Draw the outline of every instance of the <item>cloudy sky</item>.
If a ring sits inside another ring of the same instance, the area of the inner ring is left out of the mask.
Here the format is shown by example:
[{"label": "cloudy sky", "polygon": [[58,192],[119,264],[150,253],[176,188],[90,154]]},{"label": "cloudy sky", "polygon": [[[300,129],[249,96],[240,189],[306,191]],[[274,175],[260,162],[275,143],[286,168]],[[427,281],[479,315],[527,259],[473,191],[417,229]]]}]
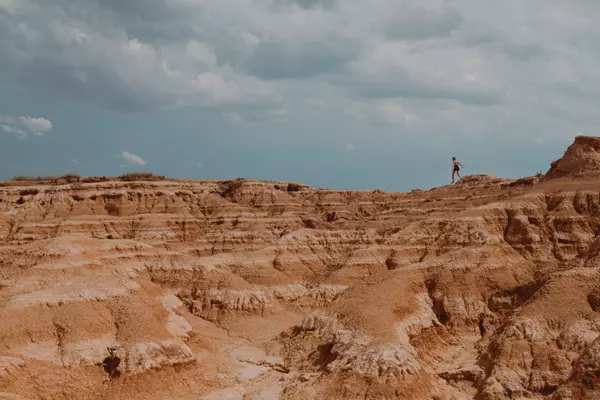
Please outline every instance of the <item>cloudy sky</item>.
[{"label": "cloudy sky", "polygon": [[448,184],[451,156],[456,156],[466,167],[465,173],[489,173],[509,177],[530,175],[547,168],[579,134],[597,135],[600,127],[600,3],[596,0],[508,0],[497,2],[465,0],[0,0],[0,180],[19,174],[43,175],[73,172],[83,175],[113,175],[142,169],[173,177],[218,179],[239,177],[299,181],[318,187],[402,190]]}]

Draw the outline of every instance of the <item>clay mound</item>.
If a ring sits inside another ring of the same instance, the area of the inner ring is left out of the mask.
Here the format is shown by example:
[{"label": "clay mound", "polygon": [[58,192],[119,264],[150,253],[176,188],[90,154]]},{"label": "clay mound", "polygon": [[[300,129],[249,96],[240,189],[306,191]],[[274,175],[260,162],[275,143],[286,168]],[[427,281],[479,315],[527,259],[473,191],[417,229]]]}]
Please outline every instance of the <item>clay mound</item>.
[{"label": "clay mound", "polygon": [[571,178],[578,178],[596,176],[600,175],[600,137],[581,136],[577,136],[573,144],[567,149],[562,158],[551,163],[551,167],[544,177],[547,179],[562,178],[566,177]]},{"label": "clay mound", "polygon": [[297,184],[246,180],[214,181],[155,180],[129,181],[110,179],[77,182],[0,182],[0,399],[161,400],[165,399],[226,400],[401,400],[600,399],[600,199],[596,175],[600,168],[600,138],[578,138],[545,178],[579,177],[571,182],[550,179],[540,185],[538,176],[509,180],[489,175],[467,175],[455,185],[408,193],[373,191],[334,191]]}]

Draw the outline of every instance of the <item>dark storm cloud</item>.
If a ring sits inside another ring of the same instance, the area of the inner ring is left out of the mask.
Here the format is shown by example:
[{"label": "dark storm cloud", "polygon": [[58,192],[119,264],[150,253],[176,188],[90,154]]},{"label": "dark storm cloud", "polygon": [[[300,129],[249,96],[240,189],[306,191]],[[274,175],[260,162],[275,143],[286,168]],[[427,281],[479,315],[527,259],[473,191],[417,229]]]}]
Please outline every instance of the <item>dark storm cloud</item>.
[{"label": "dark storm cloud", "polygon": [[[572,110],[597,96],[598,33],[599,8],[583,1],[567,8],[558,0],[523,2],[515,0],[485,5],[474,0],[413,0],[402,2],[387,0],[358,1],[306,0],[85,0],[79,1],[1,0],[0,5],[0,66],[5,76],[27,85],[66,97],[88,101],[127,112],[184,107],[219,108],[218,114],[244,115],[234,107],[254,107],[250,115],[278,113],[287,104],[324,104],[320,97],[328,97],[327,109],[345,110],[357,104],[370,109],[385,105],[387,115],[401,109],[408,114],[424,114],[428,101],[450,101],[468,107],[505,105],[503,113],[526,120],[542,117],[543,111],[536,115],[536,99],[543,97]],[[533,104],[531,114],[521,113],[527,102]],[[396,107],[388,102],[421,101]],[[441,126],[450,112],[439,113]],[[574,101],[573,93],[586,93]],[[303,87],[317,88],[309,94]],[[496,109],[476,112],[502,112]]]}]

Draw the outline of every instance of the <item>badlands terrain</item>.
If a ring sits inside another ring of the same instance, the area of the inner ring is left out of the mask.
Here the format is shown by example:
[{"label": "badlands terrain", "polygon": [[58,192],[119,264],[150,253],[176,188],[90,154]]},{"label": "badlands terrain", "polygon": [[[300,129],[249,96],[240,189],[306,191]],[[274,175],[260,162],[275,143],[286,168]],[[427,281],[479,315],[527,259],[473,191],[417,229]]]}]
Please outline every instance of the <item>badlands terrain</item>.
[{"label": "badlands terrain", "polygon": [[71,177],[45,182],[4,182],[0,190],[0,399],[175,399],[179,400],[364,399],[600,399],[600,138],[578,137],[562,158],[553,163],[547,174],[512,181],[482,174],[466,177],[455,185],[406,193],[322,190],[298,184],[242,180],[218,181],[83,179]]}]

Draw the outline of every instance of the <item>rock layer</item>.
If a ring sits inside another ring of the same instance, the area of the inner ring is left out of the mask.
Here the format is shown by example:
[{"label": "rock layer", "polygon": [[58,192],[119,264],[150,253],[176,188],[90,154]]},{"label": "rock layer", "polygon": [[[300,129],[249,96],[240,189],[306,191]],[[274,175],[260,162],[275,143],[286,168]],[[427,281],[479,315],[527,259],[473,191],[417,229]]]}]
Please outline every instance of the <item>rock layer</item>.
[{"label": "rock layer", "polygon": [[600,137],[577,136],[574,143],[567,150],[562,158],[553,162],[550,169],[546,175],[547,178],[574,177],[597,176],[600,172]]},{"label": "rock layer", "polygon": [[[599,399],[600,375],[600,196],[597,181],[600,139],[579,137],[544,178],[503,179],[485,175],[467,176],[456,185],[404,193],[377,191],[334,191],[281,182],[160,180],[145,182],[100,181],[92,183],[4,184],[0,190],[0,397],[20,399],[303,399],[309,396],[316,399]],[[112,353],[119,359],[118,372],[109,377],[102,364]]]}]

